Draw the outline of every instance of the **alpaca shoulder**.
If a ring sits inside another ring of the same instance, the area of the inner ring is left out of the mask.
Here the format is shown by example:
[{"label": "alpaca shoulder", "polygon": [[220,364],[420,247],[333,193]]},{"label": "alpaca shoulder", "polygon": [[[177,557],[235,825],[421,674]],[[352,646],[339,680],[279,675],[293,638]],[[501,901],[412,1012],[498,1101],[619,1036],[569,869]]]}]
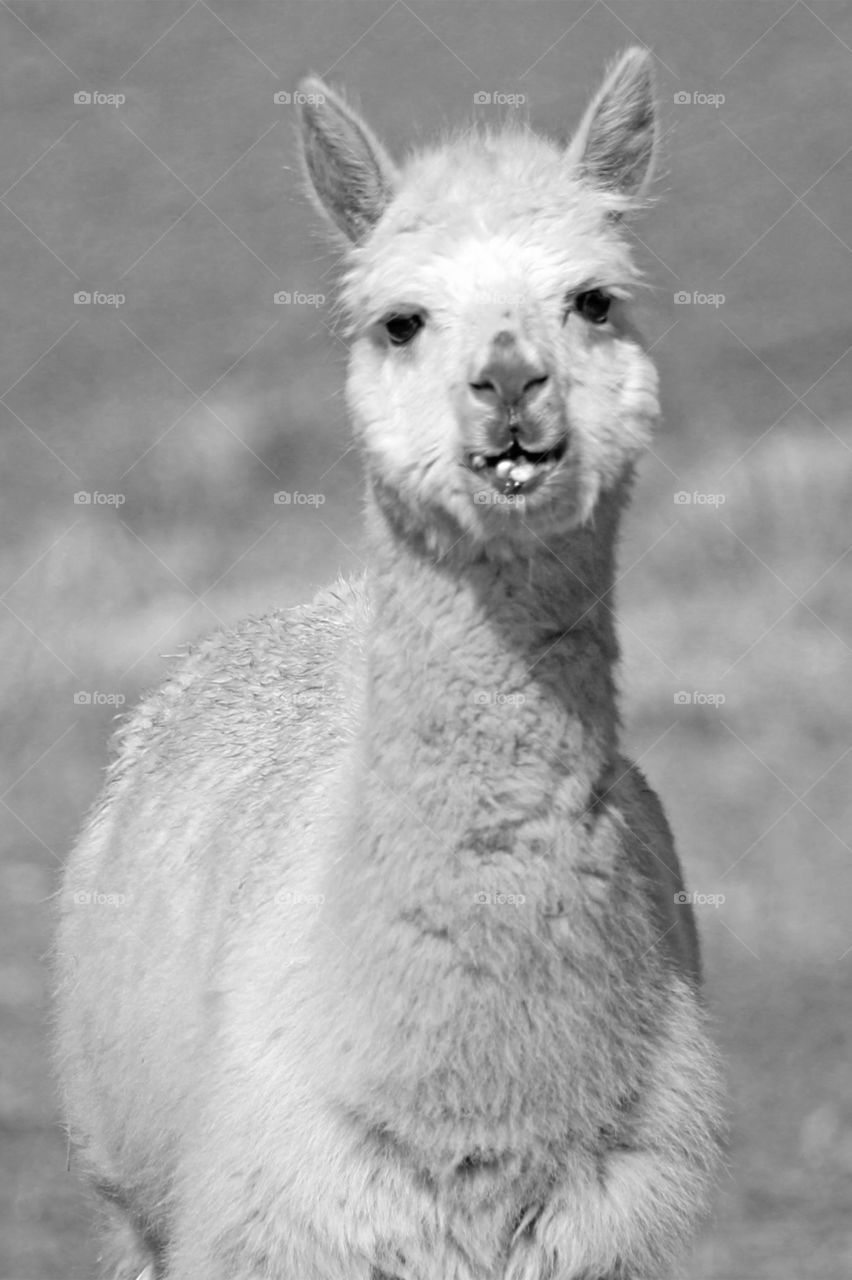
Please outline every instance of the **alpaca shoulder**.
[{"label": "alpaca shoulder", "polygon": [[243,620],[231,629],[218,631],[187,650],[158,689],[144,697],[116,732],[113,744],[117,754],[109,774],[114,785],[127,775],[155,770],[162,782],[162,768],[171,759],[213,768],[224,758],[250,763],[258,771],[298,764],[346,739],[354,713],[347,703],[357,683],[367,606],[362,580],[342,581],[319,593],[310,604]]}]

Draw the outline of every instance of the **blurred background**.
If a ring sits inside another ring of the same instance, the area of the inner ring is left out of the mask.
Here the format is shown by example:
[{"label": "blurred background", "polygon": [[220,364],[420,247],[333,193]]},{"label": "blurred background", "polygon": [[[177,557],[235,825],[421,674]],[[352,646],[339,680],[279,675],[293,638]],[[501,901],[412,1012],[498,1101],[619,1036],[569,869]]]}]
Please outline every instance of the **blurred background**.
[{"label": "blurred background", "polygon": [[622,542],[620,590],[626,743],[663,796],[677,835],[704,940],[709,1003],[728,1066],[734,1116],[729,1168],[717,1211],[684,1274],[693,1280],[839,1280],[852,1272],[852,1191],[850,735],[852,556],[850,117],[852,110],[852,5],[832,0],[479,2],[180,0],[11,0],[0,8],[2,319],[0,382],[3,775],[0,862],[0,1280],[55,1280],[92,1275],[91,1203],[68,1172],[47,1055],[48,959],[60,864],[100,785],[112,723],[187,641],[243,615],[305,600],[333,575],[359,567],[361,476],[350,446],[341,391],[347,351],[335,322],[335,259],[301,191],[294,156],[294,89],[308,68],[345,87],[395,152],[472,117],[495,122],[514,112],[552,132],[570,131],[610,56],[637,40],[656,54],[666,153],[655,191],[661,202],[631,228],[650,283],[638,313],[663,379],[665,420],[642,471]]}]

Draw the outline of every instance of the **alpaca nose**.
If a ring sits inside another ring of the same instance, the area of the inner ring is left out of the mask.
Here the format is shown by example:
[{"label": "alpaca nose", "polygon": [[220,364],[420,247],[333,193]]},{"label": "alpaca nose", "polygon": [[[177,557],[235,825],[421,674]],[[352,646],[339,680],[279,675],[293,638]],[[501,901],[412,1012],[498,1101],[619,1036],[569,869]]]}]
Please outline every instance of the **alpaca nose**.
[{"label": "alpaca nose", "polygon": [[468,384],[477,398],[493,403],[495,398],[507,407],[517,405],[549,381],[548,372],[532,353],[521,350],[514,335],[505,332],[496,334],[486,360]]}]

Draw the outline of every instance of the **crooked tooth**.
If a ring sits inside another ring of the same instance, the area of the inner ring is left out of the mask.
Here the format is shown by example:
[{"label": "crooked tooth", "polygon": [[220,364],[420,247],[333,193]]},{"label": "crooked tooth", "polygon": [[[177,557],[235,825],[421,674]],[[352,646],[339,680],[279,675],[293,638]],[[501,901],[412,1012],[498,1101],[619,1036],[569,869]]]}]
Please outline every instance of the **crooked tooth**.
[{"label": "crooked tooth", "polygon": [[496,465],[496,475],[501,478],[507,477],[513,469],[514,464],[512,460],[503,458]]},{"label": "crooked tooth", "polygon": [[483,469],[486,465],[486,460],[483,454],[474,454],[471,458],[471,465],[474,469],[479,470]]}]

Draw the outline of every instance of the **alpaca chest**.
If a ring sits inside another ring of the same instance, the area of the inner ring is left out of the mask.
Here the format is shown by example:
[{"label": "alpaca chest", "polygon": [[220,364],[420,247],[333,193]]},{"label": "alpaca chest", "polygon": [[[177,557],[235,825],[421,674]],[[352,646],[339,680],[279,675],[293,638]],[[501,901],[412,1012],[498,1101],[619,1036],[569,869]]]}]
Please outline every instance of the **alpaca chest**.
[{"label": "alpaca chest", "polygon": [[556,882],[526,866],[523,878],[506,865],[488,889],[473,875],[450,876],[428,896],[401,904],[377,934],[365,987],[355,992],[355,966],[347,1023],[353,1030],[348,1070],[339,1075],[340,1088],[374,1128],[390,1135],[434,1172],[471,1161],[525,1160],[525,1153],[538,1151],[537,1160],[551,1161],[555,1149],[594,1148],[603,1129],[611,1129],[638,1082],[643,1054],[639,1050],[644,1012],[640,962],[633,970],[607,947],[607,936],[618,928],[606,905],[586,891],[582,877],[564,875]]}]

